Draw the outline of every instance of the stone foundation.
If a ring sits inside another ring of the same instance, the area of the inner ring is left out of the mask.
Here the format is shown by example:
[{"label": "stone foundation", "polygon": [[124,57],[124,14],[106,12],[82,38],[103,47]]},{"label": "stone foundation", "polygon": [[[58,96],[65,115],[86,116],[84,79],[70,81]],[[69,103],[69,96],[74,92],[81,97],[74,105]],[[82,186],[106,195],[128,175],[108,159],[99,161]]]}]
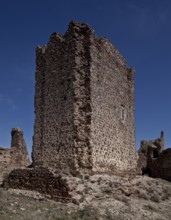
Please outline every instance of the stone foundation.
[{"label": "stone foundation", "polygon": [[76,176],[70,176],[62,174],[55,174],[45,168],[31,168],[27,169],[17,169],[12,171],[9,176],[4,185],[7,188],[17,189],[25,191],[35,191],[40,193],[43,197],[57,201],[64,202],[70,202],[74,203],[79,204],[85,200],[87,205],[94,200],[99,200],[111,197],[115,196],[119,193],[120,194],[124,194],[128,196],[135,193],[135,191],[131,183],[132,178],[128,175],[123,177],[113,175],[103,174],[97,174],[93,175],[83,174]]},{"label": "stone foundation", "polygon": [[4,186],[7,188],[11,188],[25,190],[29,190],[36,191],[42,194],[47,198],[49,198],[58,201],[69,201],[71,200],[71,196],[69,194],[69,187],[67,184],[67,180],[60,175],[55,175],[49,171],[45,168],[39,168],[33,169],[29,168],[27,169],[17,169],[12,171],[8,177],[8,179],[4,182]]}]

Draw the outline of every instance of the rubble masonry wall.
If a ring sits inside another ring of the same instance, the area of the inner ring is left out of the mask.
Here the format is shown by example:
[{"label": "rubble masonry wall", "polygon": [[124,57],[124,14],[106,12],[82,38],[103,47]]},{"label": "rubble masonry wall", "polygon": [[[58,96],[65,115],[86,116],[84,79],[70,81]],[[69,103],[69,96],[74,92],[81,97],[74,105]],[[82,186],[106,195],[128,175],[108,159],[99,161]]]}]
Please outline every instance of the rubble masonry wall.
[{"label": "rubble masonry wall", "polygon": [[22,129],[14,128],[13,127],[11,134],[11,148],[0,148],[0,181],[1,183],[6,176],[14,169],[22,167],[27,167],[30,163],[28,154],[26,146],[26,144],[23,137],[23,132],[20,130]]},{"label": "rubble masonry wall", "polygon": [[65,171],[69,170],[79,172],[104,172],[123,173],[135,170],[136,166],[137,156],[135,148],[134,107],[134,73],[133,69],[129,69],[124,59],[119,53],[117,49],[107,40],[103,38],[97,39],[94,32],[87,24],[80,24],[77,22],[71,22],[66,33],[62,36],[56,33],[52,34],[47,46],[37,48],[36,74],[35,111],[35,121],[33,145],[33,162],[34,166],[43,166],[51,168],[57,172],[62,170]]}]

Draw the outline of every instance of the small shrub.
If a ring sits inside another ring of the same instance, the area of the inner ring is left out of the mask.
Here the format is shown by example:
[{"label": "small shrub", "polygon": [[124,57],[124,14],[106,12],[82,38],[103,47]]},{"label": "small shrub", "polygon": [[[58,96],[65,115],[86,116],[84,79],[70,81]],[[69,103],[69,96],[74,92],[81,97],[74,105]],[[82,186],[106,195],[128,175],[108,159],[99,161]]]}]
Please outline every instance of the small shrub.
[{"label": "small shrub", "polygon": [[129,202],[130,200],[126,197],[124,195],[120,201],[124,202],[126,205],[130,205]]},{"label": "small shrub", "polygon": [[141,185],[141,181],[138,181],[136,184],[136,186],[140,186]]},{"label": "small shrub", "polygon": [[149,198],[146,193],[142,192],[141,191],[138,195],[139,198],[146,200],[150,199]]},{"label": "small shrub", "polygon": [[106,209],[105,215],[107,220],[113,220],[113,219],[112,215],[108,209]]},{"label": "small shrub", "polygon": [[162,179],[158,179],[159,184],[161,184],[167,186],[171,186],[171,183],[169,181]]},{"label": "small shrub", "polygon": [[150,186],[152,185],[152,184],[151,180],[146,183]]},{"label": "small shrub", "polygon": [[161,200],[163,200],[164,201],[169,199],[169,195],[168,194],[164,194],[163,196],[162,194]]},{"label": "small shrub", "polygon": [[160,197],[157,195],[152,195],[150,198],[151,201],[158,203],[160,202]]},{"label": "small shrub", "polygon": [[150,187],[151,188],[147,188],[147,192],[150,193],[154,193],[154,189]]},{"label": "small shrub", "polygon": [[154,211],[156,211],[156,207],[155,209],[152,205],[148,204],[149,205],[145,205],[144,208],[147,210],[156,212]]},{"label": "small shrub", "polygon": [[104,193],[108,193],[108,194],[112,192],[112,189],[110,188],[104,188],[103,191]]},{"label": "small shrub", "polygon": [[166,187],[168,188],[163,188],[162,195],[161,199],[164,201],[164,200],[168,200],[171,196],[171,191],[170,187]]},{"label": "small shrub", "polygon": [[100,218],[98,217],[99,215],[98,211],[90,206],[86,206],[83,210],[76,212],[74,216],[73,215],[73,219],[80,219],[87,220],[91,219],[93,220],[97,220]]},{"label": "small shrub", "polygon": [[171,187],[167,187],[166,190],[166,192],[170,198],[171,196]]},{"label": "small shrub", "polygon": [[97,210],[87,206],[83,210],[69,213],[65,212],[65,211],[59,214],[58,215],[57,217],[56,213],[53,217],[52,215],[50,220],[78,220],[99,220],[99,214]]}]

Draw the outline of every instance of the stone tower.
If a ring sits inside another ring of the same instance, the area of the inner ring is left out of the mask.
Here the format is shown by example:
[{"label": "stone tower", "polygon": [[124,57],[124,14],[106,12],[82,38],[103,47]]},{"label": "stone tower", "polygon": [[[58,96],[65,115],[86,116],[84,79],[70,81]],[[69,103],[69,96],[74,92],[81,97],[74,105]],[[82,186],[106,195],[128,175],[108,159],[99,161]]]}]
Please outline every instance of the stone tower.
[{"label": "stone tower", "polygon": [[4,148],[0,147],[0,184],[6,176],[13,170],[19,168],[21,168],[29,166],[30,162],[29,157],[27,150],[26,144],[24,139],[23,132],[20,128],[13,128],[11,132],[11,147],[9,148]]},{"label": "stone tower", "polygon": [[13,128],[11,132],[11,151],[12,149],[14,156],[13,154],[13,159],[14,163],[19,164],[15,167],[25,167],[29,166],[30,162],[30,161],[27,149],[25,139],[24,141],[23,131],[19,128]]},{"label": "stone tower", "polygon": [[36,53],[36,69],[35,102],[35,120],[32,158],[34,167],[44,166],[57,171],[84,172],[109,172],[115,174],[123,174],[135,171],[137,160],[135,145],[134,112],[134,70],[128,67],[126,61],[115,47],[106,39],[96,37],[94,31],[86,24],[82,24],[72,21],[69,25],[68,29],[64,35],[53,33],[50,38],[49,43],[45,46],[38,47]]}]

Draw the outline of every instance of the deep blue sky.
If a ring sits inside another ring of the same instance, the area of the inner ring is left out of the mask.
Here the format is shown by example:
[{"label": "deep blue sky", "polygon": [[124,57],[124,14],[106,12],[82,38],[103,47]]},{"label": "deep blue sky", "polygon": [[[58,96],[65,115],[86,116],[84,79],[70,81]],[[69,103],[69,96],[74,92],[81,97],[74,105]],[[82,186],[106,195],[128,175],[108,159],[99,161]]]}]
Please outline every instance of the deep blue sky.
[{"label": "deep blue sky", "polygon": [[10,146],[10,132],[12,127],[22,127],[30,153],[32,145],[34,114],[34,85],[35,63],[35,49],[37,45],[47,44],[50,35],[54,32],[64,33],[70,20],[75,19],[79,21],[88,23],[95,31],[97,35],[107,37],[119,50],[126,59],[129,65],[135,67],[136,71],[136,129],[137,149],[141,139],[152,139],[159,136],[161,130],[165,130],[165,147],[171,147],[171,55],[171,0],[145,0],[141,1],[133,0],[0,0],[0,72],[1,76],[0,85],[0,146]]}]

